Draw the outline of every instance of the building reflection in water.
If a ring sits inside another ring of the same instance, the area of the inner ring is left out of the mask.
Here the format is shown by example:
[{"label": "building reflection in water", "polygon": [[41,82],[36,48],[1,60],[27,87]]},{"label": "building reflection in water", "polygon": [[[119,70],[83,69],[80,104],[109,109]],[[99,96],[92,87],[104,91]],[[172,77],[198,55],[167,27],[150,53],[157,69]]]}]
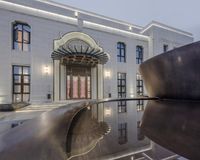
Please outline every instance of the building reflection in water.
[{"label": "building reflection in water", "polygon": [[[87,109],[81,112],[72,124],[73,128],[71,128],[70,132],[70,136],[71,141],[67,141],[68,151],[68,156],[74,159],[107,159],[114,158],[118,159],[129,156],[139,158],[144,157],[143,153],[151,151],[151,143],[149,139],[144,136],[140,130],[140,121],[143,115],[143,111],[137,111],[137,101],[126,101],[126,112],[119,112],[119,102],[102,103],[97,105],[91,106]],[[107,125],[108,127],[102,128],[101,124]],[[103,132],[99,132],[100,129]],[[77,141],[78,138],[81,141]],[[83,137],[86,136],[87,138]]]},{"label": "building reflection in water", "polygon": [[182,101],[149,101],[146,107],[142,121],[142,125],[141,125],[143,133],[155,142],[172,151],[187,158],[192,159],[200,159],[200,138],[199,140],[200,134],[200,102]]}]

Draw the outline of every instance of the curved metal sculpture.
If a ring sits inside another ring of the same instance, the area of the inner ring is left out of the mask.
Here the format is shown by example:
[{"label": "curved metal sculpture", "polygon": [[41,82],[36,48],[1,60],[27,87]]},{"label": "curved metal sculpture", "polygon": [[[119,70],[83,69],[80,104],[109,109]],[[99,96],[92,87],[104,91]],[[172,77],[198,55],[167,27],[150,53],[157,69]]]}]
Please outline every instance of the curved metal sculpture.
[{"label": "curved metal sculpture", "polygon": [[36,119],[28,120],[22,124],[0,135],[0,159],[5,160],[44,160],[42,159],[55,160],[57,159],[62,160],[67,160],[66,147],[66,137],[68,133],[70,126],[71,122],[73,121],[73,117],[81,110],[87,106],[87,103],[77,103],[75,104],[67,105],[49,112],[44,113]]},{"label": "curved metal sculpture", "polygon": [[182,101],[149,101],[146,106],[146,108],[142,120],[141,128],[143,133],[149,138],[158,144],[172,151],[189,159],[200,159],[200,151],[199,153],[200,145],[200,129],[199,125],[200,117],[199,118],[200,112],[200,102]]},{"label": "curved metal sculpture", "polygon": [[200,100],[200,84],[199,86],[200,78],[200,42],[196,42],[167,52],[160,55],[154,57],[148,60],[141,64],[139,69],[142,76],[144,80],[145,86],[149,96],[170,99],[187,99]]}]

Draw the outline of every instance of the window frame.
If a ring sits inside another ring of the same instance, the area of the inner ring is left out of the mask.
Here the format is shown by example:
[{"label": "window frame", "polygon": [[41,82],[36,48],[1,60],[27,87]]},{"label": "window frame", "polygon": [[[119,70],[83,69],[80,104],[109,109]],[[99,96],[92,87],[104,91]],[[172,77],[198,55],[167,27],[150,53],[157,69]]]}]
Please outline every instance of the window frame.
[{"label": "window frame", "polygon": [[144,50],[143,46],[137,45],[136,48],[136,64],[141,64],[143,62],[144,54]]},{"label": "window frame", "polygon": [[126,44],[123,42],[117,42],[117,62],[122,62],[126,63]]},{"label": "window frame", "polygon": [[[28,24],[23,22],[19,22],[17,21],[12,24],[12,48],[13,50],[24,51],[29,52],[31,49],[31,26]],[[19,41],[18,34],[18,32],[21,32],[21,41]],[[28,36],[28,40],[25,39],[24,35],[26,32]],[[21,48],[15,46],[17,43],[17,45],[21,44]],[[27,50],[25,50],[25,45],[27,45]],[[28,28],[30,29],[26,29],[26,27]],[[18,28],[22,27],[21,28],[21,29]]]},{"label": "window frame", "polygon": [[118,98],[125,98],[126,96],[126,73],[118,72],[117,75],[117,86],[118,94]]},{"label": "window frame", "polygon": [[[13,65],[12,68],[12,77],[13,81],[12,83],[13,89],[12,94],[13,92],[13,101],[14,103],[23,102],[28,102],[30,101],[31,85],[31,73],[30,68],[31,70],[30,66],[17,65]],[[15,73],[15,67],[17,67],[21,68],[21,73]],[[28,74],[25,74],[24,72],[24,68],[28,68],[29,71]],[[20,82],[15,82],[15,77],[20,77]],[[18,92],[15,91],[15,86],[19,86],[20,91]],[[20,97],[20,101],[17,101],[15,98],[16,95],[19,95]],[[22,96],[27,95],[28,95],[28,101],[24,101],[24,97]],[[28,77],[28,82],[24,82],[24,77]],[[28,92],[24,91],[25,87],[28,87]]]}]

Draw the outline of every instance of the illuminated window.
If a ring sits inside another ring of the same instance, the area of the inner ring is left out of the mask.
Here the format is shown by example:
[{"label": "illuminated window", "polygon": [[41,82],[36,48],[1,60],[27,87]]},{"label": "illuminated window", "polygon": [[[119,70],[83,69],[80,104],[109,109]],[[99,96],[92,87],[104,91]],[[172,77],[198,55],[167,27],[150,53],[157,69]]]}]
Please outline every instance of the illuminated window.
[{"label": "illuminated window", "polygon": [[[136,78],[136,84],[137,92],[137,96],[143,96],[143,91],[144,93],[143,88],[144,88],[143,85],[143,81],[141,75],[137,73]],[[137,103],[137,111],[143,111],[144,109],[144,101],[142,100],[138,100]]]},{"label": "illuminated window", "polygon": [[125,144],[127,141],[127,123],[121,123],[119,124],[118,125],[118,143],[121,144]]},{"label": "illuminated window", "polygon": [[13,101],[14,103],[21,102],[26,102],[30,101],[30,67],[28,66],[22,66],[14,65],[13,68]]},{"label": "illuminated window", "polygon": [[141,75],[137,73],[136,77],[136,81],[137,93],[138,96],[142,96],[143,94],[143,81]]},{"label": "illuminated window", "polygon": [[118,98],[125,98],[126,96],[126,73],[118,73],[117,76],[118,80],[117,78],[118,84]]},{"label": "illuminated window", "polygon": [[126,62],[126,45],[122,42],[118,42],[117,45],[117,61],[120,62]]},{"label": "illuminated window", "polygon": [[16,22],[13,25],[13,48],[14,50],[25,51],[30,51],[30,42],[31,28],[28,24]]},{"label": "illuminated window", "polygon": [[137,64],[141,64],[143,61],[143,47],[141,46],[136,46],[136,62]]},{"label": "illuminated window", "polygon": [[[117,78],[118,88],[118,98],[125,98],[126,96],[126,73],[119,73],[117,74],[118,78],[117,76],[118,80]],[[118,113],[122,113],[126,112],[126,101],[119,101],[118,104]]]}]

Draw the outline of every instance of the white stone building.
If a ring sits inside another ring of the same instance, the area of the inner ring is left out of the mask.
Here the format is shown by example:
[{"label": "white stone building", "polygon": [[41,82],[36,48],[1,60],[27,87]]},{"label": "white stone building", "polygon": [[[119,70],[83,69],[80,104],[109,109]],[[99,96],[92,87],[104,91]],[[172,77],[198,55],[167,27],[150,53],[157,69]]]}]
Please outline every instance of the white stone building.
[{"label": "white stone building", "polygon": [[[147,59],[163,52],[192,42],[193,38],[192,34],[160,23],[152,21],[149,25],[143,27],[82,10],[72,7],[50,1],[42,0],[28,1],[30,0],[1,0],[0,5],[0,104],[9,104],[21,102],[38,103],[67,100],[107,98],[128,97],[132,97],[143,94],[143,84],[138,73],[138,65]],[[120,112],[124,112],[125,108],[123,108],[124,104],[121,104]]]}]

